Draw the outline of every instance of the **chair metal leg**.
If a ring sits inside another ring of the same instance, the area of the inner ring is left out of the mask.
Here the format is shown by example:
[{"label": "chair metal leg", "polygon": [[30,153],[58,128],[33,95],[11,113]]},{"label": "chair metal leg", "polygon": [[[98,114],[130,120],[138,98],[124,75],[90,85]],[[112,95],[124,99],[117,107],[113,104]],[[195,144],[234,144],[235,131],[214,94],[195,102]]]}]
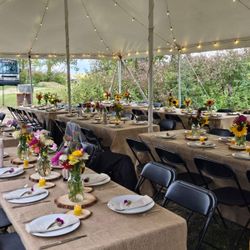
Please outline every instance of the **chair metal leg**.
[{"label": "chair metal leg", "polygon": [[226,229],[228,228],[222,215],[218,207],[216,207],[217,213],[218,211],[219,216],[222,221],[223,224]]}]

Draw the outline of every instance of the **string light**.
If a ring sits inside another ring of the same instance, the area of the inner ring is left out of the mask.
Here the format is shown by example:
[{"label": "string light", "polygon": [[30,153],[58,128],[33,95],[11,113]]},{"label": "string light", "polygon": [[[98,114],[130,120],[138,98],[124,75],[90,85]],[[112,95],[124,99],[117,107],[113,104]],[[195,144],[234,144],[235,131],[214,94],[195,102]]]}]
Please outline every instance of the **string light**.
[{"label": "string light", "polygon": [[173,31],[173,27],[170,27],[170,30]]},{"label": "string light", "polygon": [[137,50],[136,55],[139,55],[139,52]]},{"label": "string light", "polygon": [[170,13],[167,9],[167,12],[166,13],[168,17],[170,15]]},{"label": "string light", "polygon": [[157,49],[157,52],[160,53],[161,51],[161,49]]},{"label": "string light", "polygon": [[133,18],[132,16],[132,22],[136,21],[135,20],[134,16]]},{"label": "string light", "polygon": [[239,44],[239,40],[237,39],[235,39],[234,42],[235,45]]},{"label": "string light", "polygon": [[199,49],[201,49],[202,45],[201,47],[201,44],[198,44],[197,47]]},{"label": "string light", "polygon": [[217,47],[218,45],[217,41],[216,43],[215,41],[213,44],[214,47]]},{"label": "string light", "polygon": [[174,50],[171,48],[170,47],[169,52],[172,52]]},{"label": "string light", "polygon": [[117,2],[116,3],[115,1],[114,6],[117,7]]}]

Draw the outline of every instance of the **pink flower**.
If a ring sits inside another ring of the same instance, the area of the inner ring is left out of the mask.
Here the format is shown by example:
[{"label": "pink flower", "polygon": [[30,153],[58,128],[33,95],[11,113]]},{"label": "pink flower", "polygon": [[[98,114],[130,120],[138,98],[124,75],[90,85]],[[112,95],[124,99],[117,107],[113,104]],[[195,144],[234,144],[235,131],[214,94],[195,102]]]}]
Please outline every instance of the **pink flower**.
[{"label": "pink flower", "polygon": [[34,152],[37,154],[41,153],[40,152],[40,148],[39,147],[35,147]]},{"label": "pink flower", "polygon": [[38,139],[35,137],[34,136],[30,142],[29,141],[29,146],[33,146],[39,143]]},{"label": "pink flower", "polygon": [[52,151],[56,151],[57,150],[57,146],[54,142],[53,144],[50,148]]},{"label": "pink flower", "polygon": [[59,164],[59,160],[60,156],[64,153],[61,151],[58,152],[51,158],[51,162],[53,166],[58,166]]}]

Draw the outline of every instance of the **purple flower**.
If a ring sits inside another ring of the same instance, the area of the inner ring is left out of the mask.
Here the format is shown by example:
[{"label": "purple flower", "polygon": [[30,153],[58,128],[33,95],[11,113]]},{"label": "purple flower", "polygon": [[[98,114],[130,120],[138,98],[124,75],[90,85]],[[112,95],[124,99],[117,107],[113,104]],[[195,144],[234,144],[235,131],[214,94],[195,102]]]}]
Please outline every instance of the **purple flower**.
[{"label": "purple flower", "polygon": [[57,219],[56,217],[56,222],[58,225],[59,226],[60,226],[64,224],[64,220],[58,217]]},{"label": "purple flower", "polygon": [[59,160],[60,156],[64,153],[61,151],[58,152],[51,158],[51,162],[53,166],[58,166],[59,164]]},{"label": "purple flower", "polygon": [[236,119],[235,117],[234,123],[238,125],[241,125],[246,123],[247,121],[247,117],[243,115],[239,115]]},{"label": "purple flower", "polygon": [[11,173],[15,172],[14,171],[14,168],[10,168],[8,172]]}]

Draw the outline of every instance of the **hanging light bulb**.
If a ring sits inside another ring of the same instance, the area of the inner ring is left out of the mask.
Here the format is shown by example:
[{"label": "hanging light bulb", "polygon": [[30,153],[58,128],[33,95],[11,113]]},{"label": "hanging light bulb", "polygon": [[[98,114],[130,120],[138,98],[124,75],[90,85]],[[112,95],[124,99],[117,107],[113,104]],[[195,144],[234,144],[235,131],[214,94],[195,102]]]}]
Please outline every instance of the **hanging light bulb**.
[{"label": "hanging light bulb", "polygon": [[197,47],[199,49],[201,49],[201,44],[198,44]]},{"label": "hanging light bulb", "polygon": [[115,7],[117,6],[117,2],[114,3]]},{"label": "hanging light bulb", "polygon": [[237,39],[235,40],[234,41],[235,46],[236,45],[239,44],[239,40]]},{"label": "hanging light bulb", "polygon": [[136,21],[135,20],[134,16],[133,18],[132,16],[132,22]]},{"label": "hanging light bulb", "polygon": [[168,17],[170,14],[170,13],[168,9],[166,14],[167,14]]},{"label": "hanging light bulb", "polygon": [[173,31],[173,27],[171,25],[170,30]]}]

